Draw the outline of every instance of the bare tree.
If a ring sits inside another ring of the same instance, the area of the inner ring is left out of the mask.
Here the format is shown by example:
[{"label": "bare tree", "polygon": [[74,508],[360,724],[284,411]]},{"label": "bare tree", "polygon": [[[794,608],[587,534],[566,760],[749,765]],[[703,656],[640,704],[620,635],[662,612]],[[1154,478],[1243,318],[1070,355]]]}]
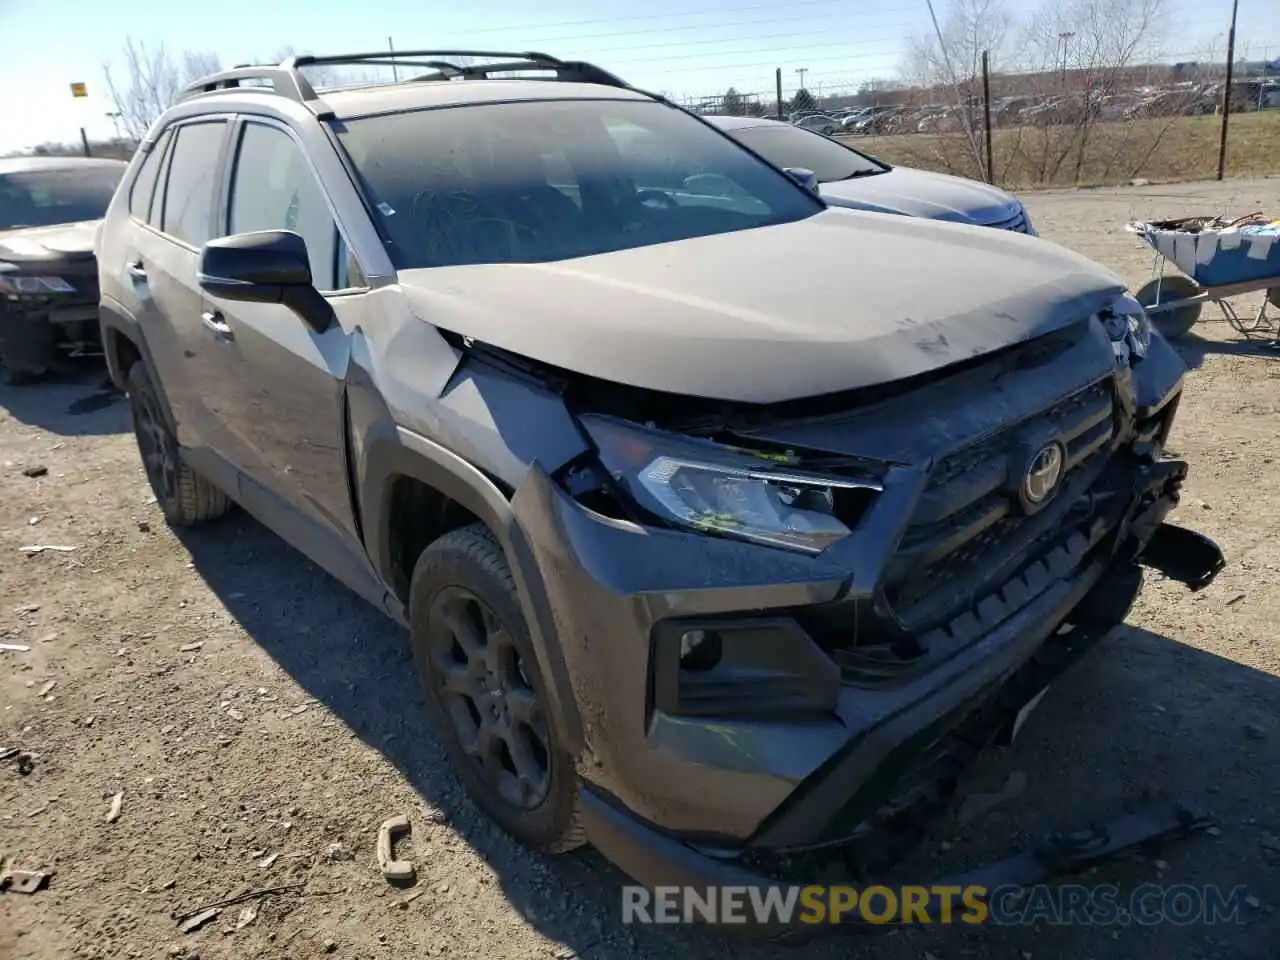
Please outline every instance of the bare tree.
[{"label": "bare tree", "polygon": [[[1158,52],[1164,0],[1046,0],[1025,23],[1019,43],[1023,68],[1033,72],[1043,108],[1033,118],[1034,125],[1055,130],[1036,138],[1032,165],[1042,182],[1057,180],[1066,164],[1075,183],[1080,181],[1100,124],[1142,119],[1143,113],[1121,93],[1135,87],[1134,67],[1141,61],[1152,62]],[[1123,152],[1133,153],[1138,147],[1128,143],[1133,124],[1112,131],[1110,157],[1103,163],[1108,172]],[[1167,112],[1180,115],[1181,108]]]},{"label": "bare tree", "polygon": [[220,68],[219,58],[213,53],[187,51],[176,57],[162,44],[151,47],[131,36],[126,39],[121,55],[122,64],[105,64],[103,69],[107,90],[125,132],[134,141],[141,140],[151,125],[187,85],[203,76],[217,72]]},{"label": "bare tree", "polygon": [[978,116],[981,108],[980,93],[981,66],[984,50],[998,58],[1005,49],[1014,21],[1005,0],[953,0],[931,33],[910,39],[904,65],[904,74],[924,90],[941,89],[949,91],[953,114],[966,137],[975,167],[981,174],[983,165],[977,139]]},{"label": "bare tree", "polygon": [[945,10],[936,31],[909,38],[902,70],[905,79],[924,88],[968,82],[979,76],[983,50],[989,51],[993,59],[1000,61],[1016,24],[1005,0],[955,0]]}]

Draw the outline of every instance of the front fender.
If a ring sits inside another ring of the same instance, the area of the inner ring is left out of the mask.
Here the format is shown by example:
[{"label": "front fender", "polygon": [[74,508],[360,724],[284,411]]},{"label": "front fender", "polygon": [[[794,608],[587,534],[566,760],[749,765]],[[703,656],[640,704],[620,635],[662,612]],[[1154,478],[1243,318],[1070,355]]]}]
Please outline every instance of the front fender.
[{"label": "front fender", "polygon": [[369,428],[361,437],[360,501],[367,516],[370,505],[376,505],[376,515],[364,526],[367,552],[384,583],[393,584],[393,562],[390,548],[391,492],[395,477],[411,477],[444,494],[476,516],[494,533],[509,563],[546,690],[547,705],[571,755],[577,756],[583,748],[582,729],[554,622],[546,601],[547,592],[524,531],[516,520],[510,501],[493,480],[467,461],[428,438],[387,421]]}]

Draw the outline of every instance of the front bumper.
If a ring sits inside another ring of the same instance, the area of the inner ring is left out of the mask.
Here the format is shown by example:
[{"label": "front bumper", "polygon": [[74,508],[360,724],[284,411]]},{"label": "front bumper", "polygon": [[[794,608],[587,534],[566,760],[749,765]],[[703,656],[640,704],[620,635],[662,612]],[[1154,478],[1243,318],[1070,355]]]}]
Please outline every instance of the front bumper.
[{"label": "front bumper", "polygon": [[39,294],[0,294],[0,351],[12,365],[26,369],[43,369],[52,365],[60,353],[73,356],[96,355],[101,352],[98,316],[98,292],[96,275],[85,273],[84,265],[77,265],[74,271],[67,267],[41,268],[38,273],[59,276],[76,286],[75,292]]},{"label": "front bumper", "polygon": [[[900,592],[885,599],[883,577],[892,567],[900,531],[925,503],[936,513],[952,509],[917,468],[900,470],[845,550],[810,557],[727,539],[635,525],[587,510],[536,466],[514,496],[510,547],[555,720],[577,760],[589,840],[625,871],[648,886],[794,882],[818,882],[818,871],[841,870],[843,878],[874,876],[904,852],[879,826],[927,818],[944,803],[960,769],[1009,726],[1022,707],[1125,616],[1140,587],[1143,562],[1202,587],[1222,565],[1221,552],[1206,540],[1163,523],[1177,502],[1187,465],[1157,458],[1176,406],[1182,368],[1170,352],[1157,350],[1145,360],[1144,377],[1117,374],[1114,419],[1102,421],[1093,413],[1104,395],[1093,386],[1074,407],[1048,406],[1078,465],[1059,499],[1061,508],[1020,522],[1013,546],[974,579],[967,559],[940,588],[943,606]],[[833,648],[831,632],[808,616],[815,610],[885,610],[907,619],[921,652],[903,667]],[[685,687],[685,670],[672,671],[662,652],[684,630],[735,629],[743,640],[733,676]],[[1024,397],[1039,381],[1049,393],[1054,372],[1078,378],[1080,365],[1070,356],[1005,374],[1002,392],[976,391],[958,421],[975,432],[1006,416],[1005,397]],[[877,427],[887,443],[905,435],[878,409]],[[921,412],[926,398],[914,393],[904,417],[939,423]],[[824,707],[814,707],[814,690],[831,697]],[[956,490],[955,474],[946,474],[944,492]],[[945,395],[927,402],[955,406]]]}]

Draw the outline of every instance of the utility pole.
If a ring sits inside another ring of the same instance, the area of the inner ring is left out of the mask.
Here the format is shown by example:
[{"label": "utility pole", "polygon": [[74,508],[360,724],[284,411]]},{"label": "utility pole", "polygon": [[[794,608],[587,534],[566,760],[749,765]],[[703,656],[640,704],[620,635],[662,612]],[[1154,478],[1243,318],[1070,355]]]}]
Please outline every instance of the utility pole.
[{"label": "utility pole", "polygon": [[113,121],[115,132],[115,136],[116,140],[121,140],[120,123],[122,116],[120,112],[107,111],[106,116]]},{"label": "utility pole", "polygon": [[1217,178],[1220,182],[1225,176],[1227,142],[1232,90],[1235,41],[1238,9],[1238,0],[1233,0],[1231,23],[1228,35],[1226,73],[1223,96],[1222,117],[1218,163]]},{"label": "utility pole", "polygon": [[776,95],[776,105],[777,119],[782,121],[785,117],[785,111],[783,97],[782,72],[782,68],[778,67],[775,73]]},{"label": "utility pole", "polygon": [[798,68],[794,71],[799,75],[799,89],[805,89],[805,75],[808,71],[808,68]]},{"label": "utility pole", "polygon": [[1058,34],[1061,52],[1061,83],[1064,91],[1066,87],[1067,63],[1067,55],[1069,42],[1076,34],[1071,31],[1065,31]]},{"label": "utility pole", "polygon": [[[392,37],[387,36],[388,49],[394,58],[395,49],[393,44]],[[399,82],[398,69],[394,62],[392,63],[393,77],[393,81],[397,83]]]}]

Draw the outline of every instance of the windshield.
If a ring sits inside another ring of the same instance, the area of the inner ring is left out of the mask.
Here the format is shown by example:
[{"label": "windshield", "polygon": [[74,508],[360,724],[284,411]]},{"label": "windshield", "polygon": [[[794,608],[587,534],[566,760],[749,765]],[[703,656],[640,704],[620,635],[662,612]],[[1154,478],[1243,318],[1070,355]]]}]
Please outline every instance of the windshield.
[{"label": "windshield", "polygon": [[0,175],[0,229],[46,226],[102,219],[126,166],[122,164],[117,167],[113,165],[24,171]]},{"label": "windshield", "polygon": [[773,124],[725,130],[732,136],[777,166],[784,168],[800,168],[814,171],[820,184],[885,172],[886,167],[828,138],[791,125]]},{"label": "windshield", "polygon": [[334,125],[380,217],[392,258],[398,268],[509,262],[546,262],[794,221],[821,212],[823,204],[796,183],[686,113],[654,101],[576,100],[513,102],[441,108],[355,119]]}]

